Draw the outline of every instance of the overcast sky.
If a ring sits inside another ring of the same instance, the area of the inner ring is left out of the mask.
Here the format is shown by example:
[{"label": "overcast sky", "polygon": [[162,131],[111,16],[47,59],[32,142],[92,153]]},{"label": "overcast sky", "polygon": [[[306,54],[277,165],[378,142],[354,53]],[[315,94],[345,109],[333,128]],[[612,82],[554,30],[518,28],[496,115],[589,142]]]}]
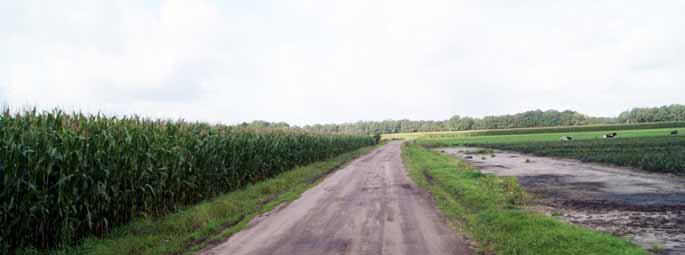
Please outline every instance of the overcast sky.
[{"label": "overcast sky", "polygon": [[428,1],[311,0],[275,1],[137,1],[32,1],[3,1],[0,9],[0,101],[13,106],[55,107],[113,114],[140,114],[145,116],[229,123],[255,120],[284,121],[295,124],[325,123],[408,118],[413,119],[446,119],[455,114],[480,117],[536,109],[570,109],[597,116],[612,116],[631,107],[685,103],[685,0],[642,1],[527,0],[469,1],[448,0]]}]

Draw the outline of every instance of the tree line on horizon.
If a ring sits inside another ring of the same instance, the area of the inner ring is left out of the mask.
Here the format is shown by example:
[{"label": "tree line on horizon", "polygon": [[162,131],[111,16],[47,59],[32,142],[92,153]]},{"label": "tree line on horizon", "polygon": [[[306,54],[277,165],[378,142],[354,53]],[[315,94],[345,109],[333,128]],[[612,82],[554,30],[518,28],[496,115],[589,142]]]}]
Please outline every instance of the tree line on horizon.
[{"label": "tree line on horizon", "polygon": [[372,135],[379,134],[423,132],[456,131],[491,129],[528,128],[537,127],[570,126],[602,124],[635,123],[678,121],[685,121],[685,105],[675,104],[658,107],[651,107],[635,108],[623,112],[616,117],[595,117],[569,110],[562,111],[552,110],[543,111],[539,110],[527,111],[521,113],[477,118],[455,115],[446,120],[410,120],[406,119],[398,120],[368,121],[361,121],[353,123],[307,125],[302,127],[292,126],[284,122],[272,122],[260,121],[246,122],[239,125],[244,127],[267,128],[287,128],[302,129],[307,131],[323,133],[366,134]]}]

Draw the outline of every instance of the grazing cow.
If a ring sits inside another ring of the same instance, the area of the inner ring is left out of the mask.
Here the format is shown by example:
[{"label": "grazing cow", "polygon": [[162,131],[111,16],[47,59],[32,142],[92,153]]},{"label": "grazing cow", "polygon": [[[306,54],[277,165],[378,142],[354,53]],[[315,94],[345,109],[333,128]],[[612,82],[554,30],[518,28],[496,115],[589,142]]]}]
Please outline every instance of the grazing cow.
[{"label": "grazing cow", "polygon": [[671,130],[671,135],[678,135],[678,130],[673,130],[672,132]]},{"label": "grazing cow", "polygon": [[613,132],[615,133],[608,133],[603,136],[603,138],[607,139],[611,138],[615,138],[617,135],[617,133]]},{"label": "grazing cow", "polygon": [[561,137],[560,140],[561,141],[572,141],[573,139],[572,137],[568,136],[563,136],[565,137]]}]

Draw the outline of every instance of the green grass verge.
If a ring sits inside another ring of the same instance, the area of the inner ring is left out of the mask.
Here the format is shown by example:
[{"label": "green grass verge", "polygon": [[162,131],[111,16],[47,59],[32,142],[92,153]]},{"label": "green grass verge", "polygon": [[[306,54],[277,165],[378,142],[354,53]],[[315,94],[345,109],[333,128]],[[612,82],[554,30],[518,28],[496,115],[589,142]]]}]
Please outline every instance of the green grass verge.
[{"label": "green grass verge", "polygon": [[466,164],[452,157],[434,152],[416,145],[405,145],[402,151],[402,156],[411,177],[418,185],[432,194],[440,210],[458,230],[473,238],[479,245],[480,252],[500,254],[533,254],[537,255],[546,254],[554,255],[573,254],[599,254],[603,255],[618,254],[626,255],[635,254],[647,254],[644,250],[626,240],[606,234],[565,223],[553,218],[528,211],[525,207],[527,196],[513,176],[507,178],[483,174]]},{"label": "green grass verge", "polygon": [[[327,160],[296,168],[259,183],[252,185],[240,190],[226,194],[161,218],[142,218],[120,227],[104,238],[88,238],[79,245],[46,252],[52,255],[77,255],[86,254],[111,255],[127,254],[131,255],[142,254],[190,254],[207,246],[218,243],[247,226],[250,220],[256,216],[269,211],[279,204],[297,199],[302,193],[316,184],[320,179],[344,164],[362,155],[366,154],[376,147],[365,147]],[[24,254],[40,254],[34,251],[25,251]]]},{"label": "green grass verge", "polygon": [[[569,136],[576,140],[590,140],[603,139],[602,136],[610,131],[600,131],[596,132],[581,132],[559,133],[530,134],[518,135],[496,135],[486,136],[464,137],[441,138],[435,139],[426,139],[422,138],[415,141],[419,144],[433,146],[454,146],[472,144],[514,143],[540,142],[551,141],[559,142],[560,137]],[[670,132],[677,129],[681,135],[685,133],[685,128],[669,128],[667,129],[652,129],[613,131],[618,133],[618,139],[625,138],[648,137],[664,137],[671,136]]]}]

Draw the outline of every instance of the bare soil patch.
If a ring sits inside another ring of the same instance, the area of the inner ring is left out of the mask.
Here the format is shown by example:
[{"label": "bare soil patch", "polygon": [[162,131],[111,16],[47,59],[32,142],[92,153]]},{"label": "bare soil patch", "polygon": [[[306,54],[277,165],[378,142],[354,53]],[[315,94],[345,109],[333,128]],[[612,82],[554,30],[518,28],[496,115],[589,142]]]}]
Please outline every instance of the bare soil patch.
[{"label": "bare soil patch", "polygon": [[685,178],[676,176],[650,173],[632,169],[588,163],[573,160],[539,157],[511,152],[495,151],[496,157],[469,157],[477,148],[442,148],[438,150],[462,159],[479,168],[482,172],[505,176],[516,176],[523,187],[534,196],[533,206],[547,214],[558,217],[569,222],[628,238],[648,249],[657,246],[664,249],[658,254],[685,254]]}]

